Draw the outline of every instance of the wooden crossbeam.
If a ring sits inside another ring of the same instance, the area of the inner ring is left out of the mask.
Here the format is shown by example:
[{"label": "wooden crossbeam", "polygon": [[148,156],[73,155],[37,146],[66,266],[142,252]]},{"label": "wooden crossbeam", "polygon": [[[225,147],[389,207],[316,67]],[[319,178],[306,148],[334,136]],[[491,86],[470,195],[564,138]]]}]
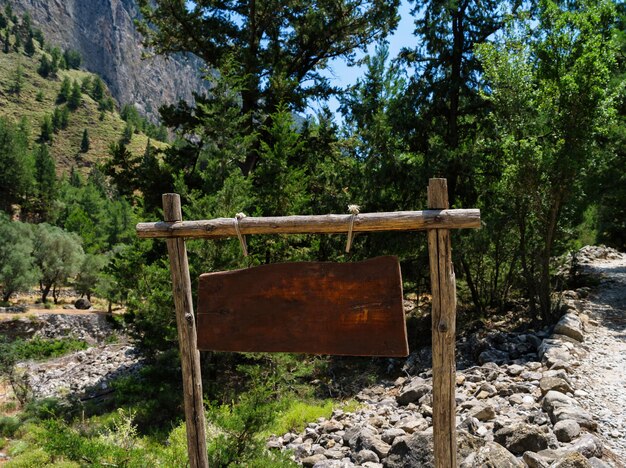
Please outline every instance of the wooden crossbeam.
[{"label": "wooden crossbeam", "polygon": [[[358,214],[354,219],[353,232],[409,231],[414,230],[480,228],[480,209],[435,209],[419,211],[406,211]],[[347,233],[352,214],[330,214],[311,216],[258,217],[247,217],[239,220],[239,229],[242,235],[263,234],[320,234]],[[218,218],[211,220],[139,223],[136,228],[137,234],[140,238],[220,238],[237,236],[235,218]]]}]

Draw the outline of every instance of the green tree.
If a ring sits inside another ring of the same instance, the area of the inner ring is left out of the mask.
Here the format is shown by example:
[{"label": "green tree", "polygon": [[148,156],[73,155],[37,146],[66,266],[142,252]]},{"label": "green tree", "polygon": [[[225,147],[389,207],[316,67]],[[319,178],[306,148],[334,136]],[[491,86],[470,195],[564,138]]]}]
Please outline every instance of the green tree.
[{"label": "green tree", "polygon": [[34,30],[33,31],[33,36],[39,43],[41,49],[45,48],[44,47],[45,42],[44,38],[43,33],[40,29],[36,29]]},{"label": "green tree", "polygon": [[[264,118],[275,112],[281,102],[291,109],[302,110],[310,97],[325,97],[333,91],[320,71],[327,68],[329,60],[339,57],[353,59],[356,49],[363,49],[373,40],[383,37],[395,28],[398,20],[397,11],[399,0],[362,2],[353,0],[333,1],[300,0],[288,3],[273,1],[264,2],[238,1],[227,3],[212,0],[194,3],[140,0],[144,20],[140,29],[146,39],[146,45],[153,47],[156,53],[189,52],[201,58],[210,69],[224,71],[224,67],[237,68],[231,75],[240,76],[245,82],[241,89],[241,114],[248,118],[246,135],[253,135],[263,125],[272,125]],[[195,120],[191,110],[181,105],[177,112],[166,114],[165,124],[172,127],[183,126]],[[240,165],[243,174],[247,175],[255,168],[260,154],[260,141],[258,146],[251,148]]]},{"label": "green tree", "polygon": [[480,53],[489,83],[489,99],[494,109],[493,117],[497,144],[502,158],[507,162],[503,178],[511,216],[516,222],[519,245],[519,256],[531,304],[537,303],[543,320],[553,319],[551,307],[550,258],[562,251],[565,232],[580,220],[585,201],[582,196],[586,176],[603,153],[598,150],[600,142],[599,136],[603,134],[613,112],[609,84],[614,57],[610,27],[615,10],[610,2],[590,0],[564,4],[555,1],[543,0],[539,4],[537,23],[532,29],[529,23],[510,29],[503,43],[481,47]]},{"label": "green tree", "polygon": [[82,60],[81,56],[79,52],[74,50],[69,49],[64,51],[64,59],[68,69],[79,69],[81,64]]},{"label": "green tree", "polygon": [[24,76],[24,72],[22,64],[18,62],[12,79],[12,83],[10,88],[10,92],[20,97],[22,91],[25,83]]},{"label": "green tree", "polygon": [[140,162],[140,158],[134,155],[129,151],[124,143],[120,142],[111,144],[109,151],[111,157],[104,165],[104,171],[106,175],[110,177],[117,188],[119,194],[125,196],[132,196],[134,190],[137,186],[138,169]]},{"label": "green tree", "polygon": [[3,53],[8,54],[10,51],[10,36],[9,31],[7,28],[5,31],[5,34],[3,42]]},{"label": "green tree", "polygon": [[50,115],[45,115],[41,126],[40,139],[39,137],[40,142],[44,143],[48,143],[52,142],[53,138],[54,131],[54,127],[52,119]]},{"label": "green tree", "polygon": [[72,87],[71,80],[66,76],[63,80],[61,84],[60,90],[57,98],[57,102],[60,103],[64,102],[68,102],[72,93]]},{"label": "green tree", "polygon": [[418,47],[406,48],[401,52],[402,62],[417,73],[411,73],[403,102],[402,119],[398,121],[402,132],[407,135],[411,150],[424,156],[424,178],[420,185],[425,186],[428,177],[438,176],[447,178],[451,205],[475,204],[476,196],[473,180],[476,157],[479,153],[472,145],[477,139],[477,124],[487,109],[478,92],[482,75],[480,63],[474,53],[476,45],[492,40],[505,23],[506,18],[517,11],[522,3],[516,1],[480,0],[457,1],[453,0],[410,0],[414,5],[413,12]]},{"label": "green tree", "polygon": [[32,156],[28,150],[28,139],[24,130],[17,127],[4,118],[0,116],[0,200],[1,208],[7,212],[11,212],[11,205],[23,203],[32,190],[33,184],[33,165]]},{"label": "green tree", "polygon": [[36,284],[38,277],[38,273],[33,261],[32,253],[33,249],[33,244],[31,231],[27,225],[19,222],[11,222],[7,216],[0,212],[0,284],[2,292],[2,301],[7,302],[12,294],[21,291],[26,291],[32,286]]},{"label": "green tree", "polygon": [[84,129],[81,141],[80,150],[81,153],[86,153],[89,151],[90,147],[90,142],[89,135],[87,129]]},{"label": "green tree", "polygon": [[80,268],[75,284],[76,291],[82,296],[86,296],[90,302],[92,294],[97,287],[101,277],[102,271],[106,265],[107,259],[104,255],[100,255],[86,254]]},{"label": "green tree", "polygon": [[55,73],[55,69],[48,56],[44,53],[41,57],[39,65],[37,71],[43,78],[47,78]]},{"label": "green tree", "polygon": [[56,199],[57,193],[56,164],[50,154],[47,145],[42,144],[35,150],[35,170],[36,210],[41,220],[50,221],[53,216],[54,203]]},{"label": "green tree", "polygon": [[25,54],[30,57],[34,56],[35,51],[35,47],[33,39],[33,35],[29,34],[25,43],[24,50]]},{"label": "green tree", "polygon": [[49,294],[52,289],[55,304],[57,303],[59,288],[71,277],[77,274],[83,261],[84,255],[80,239],[76,234],[67,232],[57,227],[44,224],[33,225],[34,235],[34,249],[33,253],[35,264],[40,270],[39,282],[42,302],[46,302]]},{"label": "green tree", "polygon": [[82,97],[81,88],[79,82],[75,80],[72,85],[71,93],[67,101],[68,107],[73,110],[77,109],[82,103]]},{"label": "green tree", "polygon": [[[597,226],[598,234],[598,241],[617,248],[623,251],[626,249],[626,96],[621,92],[616,100],[617,117],[611,126],[609,134],[610,149],[603,164],[599,166],[597,177],[591,177],[592,181],[586,189],[597,200],[598,206]],[[623,86],[626,79],[626,4],[618,2],[616,6],[618,10],[617,21],[613,30],[618,50],[616,56],[618,65],[612,79],[612,87],[618,89]]]},{"label": "green tree", "polygon": [[99,76],[95,76],[93,80],[92,84],[90,88],[90,95],[96,102],[100,102],[105,96],[105,92],[106,88],[105,84]]}]

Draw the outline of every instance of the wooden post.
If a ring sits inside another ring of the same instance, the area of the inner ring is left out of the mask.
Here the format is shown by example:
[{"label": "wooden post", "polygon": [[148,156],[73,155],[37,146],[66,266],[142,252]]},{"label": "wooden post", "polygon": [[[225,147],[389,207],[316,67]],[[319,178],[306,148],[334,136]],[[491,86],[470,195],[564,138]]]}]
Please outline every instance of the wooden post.
[{"label": "wooden post", "polygon": [[[166,240],[168,250],[173,288],[183,379],[184,403],[190,468],[208,468],[208,462],[205,421],[199,351],[197,349],[196,327],[192,299],[191,283],[185,241],[182,237]],[[162,198],[165,222],[182,222],[182,212],[179,194],[164,194]]]},{"label": "wooden post", "polygon": [[[431,282],[432,304],[433,417],[434,451],[435,464],[436,468],[457,468],[456,454],[457,450],[455,418],[456,414],[455,395],[455,344],[456,312],[456,286],[451,254],[450,231],[446,229],[429,229],[428,234],[428,242]],[[449,205],[446,179],[430,179],[428,189],[428,209],[447,209]]]}]

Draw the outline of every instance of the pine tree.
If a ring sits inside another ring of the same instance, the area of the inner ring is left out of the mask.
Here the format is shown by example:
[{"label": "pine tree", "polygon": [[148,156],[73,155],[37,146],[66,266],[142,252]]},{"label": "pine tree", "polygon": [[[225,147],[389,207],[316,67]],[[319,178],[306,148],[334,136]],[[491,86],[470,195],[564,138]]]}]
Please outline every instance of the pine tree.
[{"label": "pine tree", "polygon": [[15,52],[19,52],[19,51],[22,46],[22,39],[18,29],[14,26],[14,34],[15,40],[13,46]]},{"label": "pine tree", "polygon": [[32,156],[28,149],[28,136],[23,125],[19,127],[0,116],[0,208],[8,212],[13,204],[21,204],[32,190],[33,183]]},{"label": "pine tree", "polygon": [[6,55],[7,54],[10,52],[10,35],[8,29],[5,32],[4,42],[3,47],[3,51]]},{"label": "pine tree", "polygon": [[33,35],[29,34],[26,41],[24,48],[24,51],[27,56],[31,57],[34,55],[35,51],[35,47],[33,39]]},{"label": "pine tree", "polygon": [[88,131],[87,129],[84,129],[81,142],[80,151],[82,153],[86,153],[89,151],[90,147],[90,142],[89,138]]},{"label": "pine tree", "polygon": [[19,62],[13,76],[13,80],[10,91],[15,94],[19,97],[23,89],[24,83],[24,74],[22,65]]},{"label": "pine tree", "polygon": [[105,87],[104,83],[100,77],[96,76],[93,80],[90,95],[96,102],[100,102],[104,98],[105,92]]},{"label": "pine tree", "polygon": [[70,171],[69,182],[70,186],[77,188],[83,187],[84,183],[83,178],[77,170],[75,166],[72,166]]},{"label": "pine tree", "polygon": [[40,141],[43,143],[47,143],[52,142],[53,138],[54,128],[52,121],[51,115],[46,115],[43,121],[41,126]]},{"label": "pine tree", "polygon": [[57,103],[68,102],[72,92],[72,85],[70,79],[66,76],[63,80],[61,86],[57,99]]},{"label": "pine tree", "polygon": [[73,81],[72,87],[70,95],[68,101],[68,107],[73,110],[77,109],[81,105],[82,101],[82,97],[80,85],[77,81]]},{"label": "pine tree", "polygon": [[53,66],[48,57],[44,52],[41,57],[39,66],[37,71],[43,78],[47,78],[51,75],[53,74]]},{"label": "pine tree", "polygon": [[79,52],[74,50],[69,50],[69,49],[64,52],[64,58],[67,69],[77,69],[80,67],[82,59]]},{"label": "pine tree", "polygon": [[42,219],[47,221],[51,219],[54,202],[56,196],[57,186],[55,162],[49,152],[47,145],[42,144],[35,150],[35,182],[37,197],[37,203],[38,205],[36,210]]},{"label": "pine tree", "polygon": [[61,128],[61,110],[59,107],[55,107],[54,111],[53,111],[51,119],[54,132],[58,132]]}]

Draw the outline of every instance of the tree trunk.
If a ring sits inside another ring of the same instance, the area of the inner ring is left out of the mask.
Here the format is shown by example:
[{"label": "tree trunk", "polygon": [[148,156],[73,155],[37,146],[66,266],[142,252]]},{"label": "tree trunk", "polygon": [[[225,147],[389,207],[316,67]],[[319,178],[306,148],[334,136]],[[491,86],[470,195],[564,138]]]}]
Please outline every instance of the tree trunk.
[{"label": "tree trunk", "polygon": [[477,310],[482,313],[484,309],[479,293],[473,280],[473,278],[469,263],[466,260],[464,256],[461,256],[461,263],[465,275],[466,281],[471,293],[472,301]]},{"label": "tree trunk", "polygon": [[59,292],[56,282],[53,287],[52,292],[54,303],[54,304],[58,304]]},{"label": "tree trunk", "polygon": [[41,299],[42,303],[46,304],[48,295],[52,286],[52,284],[46,284],[40,283]]}]

